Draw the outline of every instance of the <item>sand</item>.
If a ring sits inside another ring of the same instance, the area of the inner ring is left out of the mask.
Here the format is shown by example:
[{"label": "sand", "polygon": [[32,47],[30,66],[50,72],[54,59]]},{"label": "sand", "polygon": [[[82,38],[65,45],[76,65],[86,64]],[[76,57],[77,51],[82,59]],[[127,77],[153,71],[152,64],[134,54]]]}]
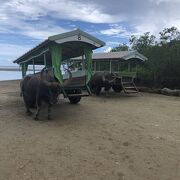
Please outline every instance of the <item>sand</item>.
[{"label": "sand", "polygon": [[47,120],[47,109],[45,105],[40,114],[40,121],[34,121],[32,117],[26,116],[23,100],[19,95],[19,81],[8,81],[4,82],[0,82],[0,180],[23,180],[27,179],[40,180],[141,180],[180,180],[180,98],[148,93],[140,93],[136,95],[127,95],[110,92],[107,98],[104,93],[99,97],[84,97],[78,105],[73,105],[69,103],[67,99],[60,97],[59,102],[52,110],[52,115],[55,120]]}]

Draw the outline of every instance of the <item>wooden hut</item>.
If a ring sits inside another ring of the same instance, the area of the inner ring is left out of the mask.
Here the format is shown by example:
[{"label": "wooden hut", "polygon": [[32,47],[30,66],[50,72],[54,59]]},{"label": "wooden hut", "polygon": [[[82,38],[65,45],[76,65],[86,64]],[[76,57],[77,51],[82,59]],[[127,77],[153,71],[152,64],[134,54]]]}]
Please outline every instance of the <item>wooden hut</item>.
[{"label": "wooden hut", "polygon": [[[135,85],[134,80],[135,77],[136,79],[138,66],[142,63],[148,59],[143,55],[136,51],[120,51],[118,52],[99,53],[95,53],[92,55],[93,65],[92,69],[94,73],[99,72],[107,72],[114,73],[116,76],[118,80],[116,80],[114,85],[118,88],[115,89],[123,89],[125,93],[134,93],[138,92],[138,90]],[[78,57],[72,59],[72,64],[76,64],[75,66],[80,69],[83,68],[83,64],[81,64],[80,57]]]},{"label": "wooden hut", "polygon": [[[115,73],[120,75],[118,76],[129,76],[136,77],[137,73],[138,66],[148,59],[143,55],[136,51],[120,51],[118,52],[99,53],[93,53],[92,58],[93,62],[93,66],[92,68],[94,72],[98,72],[105,71]],[[74,58],[71,60],[75,63],[79,63],[79,66],[81,66],[80,62],[80,58],[78,57],[79,58]]]}]

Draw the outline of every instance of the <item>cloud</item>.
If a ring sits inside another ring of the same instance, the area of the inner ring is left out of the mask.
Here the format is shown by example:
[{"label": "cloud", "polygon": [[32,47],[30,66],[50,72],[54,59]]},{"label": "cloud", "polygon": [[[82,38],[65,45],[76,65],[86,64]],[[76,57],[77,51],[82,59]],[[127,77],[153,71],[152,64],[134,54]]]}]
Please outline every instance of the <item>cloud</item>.
[{"label": "cloud", "polygon": [[8,33],[19,34],[32,37],[34,38],[43,39],[47,38],[50,35],[62,33],[70,30],[74,29],[75,25],[69,24],[68,27],[64,27],[58,22],[62,20],[80,21],[94,23],[108,23],[116,21],[116,18],[120,18],[109,14],[104,13],[99,6],[94,3],[69,0],[68,1],[62,0],[61,1],[55,0],[43,0],[45,1],[37,0],[9,0],[0,2],[0,33]]},{"label": "cloud", "polygon": [[[118,41],[122,38],[127,39],[131,35],[139,35],[147,31],[158,36],[158,32],[167,27],[175,26],[180,29],[180,13],[179,9],[180,5],[180,0],[137,0],[139,1],[131,0],[116,0],[112,1],[98,0],[45,0],[0,0],[0,33],[7,34],[28,36],[29,37],[40,40],[45,39],[50,35],[61,33],[72,30],[76,27],[82,26],[96,36],[102,37],[108,41]],[[4,45],[0,44],[0,58],[14,59],[14,57],[23,54],[27,47],[24,47],[8,44],[8,42]],[[107,50],[116,45],[114,44],[109,44],[102,50]],[[7,54],[11,52],[9,56]]]},{"label": "cloud", "polygon": [[168,2],[174,3],[178,3],[180,1],[178,0],[148,0],[151,2],[157,4],[155,5],[159,5],[163,3],[170,3]]},{"label": "cloud", "polygon": [[140,34],[148,31],[154,34],[158,34],[159,31],[162,31],[163,28],[168,27],[175,26],[179,28],[180,28],[180,22],[179,24],[180,14],[179,8],[180,6],[180,0],[140,0],[136,1],[132,0],[125,0],[127,1],[119,0],[113,1],[95,0],[99,7],[100,6],[104,13],[110,14],[111,16],[120,17],[119,21],[118,19],[113,19],[118,21],[114,22],[111,22],[119,24],[119,30],[116,28],[103,29],[102,33],[106,34],[107,35],[113,35],[123,33],[124,28],[120,28],[125,26],[127,31],[132,34]]},{"label": "cloud", "polygon": [[[180,0],[137,0],[139,1],[129,0],[124,1],[122,0],[107,1],[101,0],[67,0],[42,0],[8,0],[6,1],[4,0],[0,2],[0,32],[17,33],[32,37],[45,38],[50,34],[61,33],[72,29],[73,28],[70,24],[69,27],[64,27],[58,22],[62,20],[68,20],[73,21],[76,25],[76,21],[93,23],[98,25],[99,23],[112,24],[117,24],[117,26],[112,26],[106,29],[102,29],[100,32],[101,34],[109,36],[123,36],[125,37],[132,33],[139,34],[143,32],[149,31],[156,34],[163,29],[162,28],[174,25],[180,28],[180,22],[179,24],[180,14],[179,8],[180,6]],[[127,24],[132,29],[124,28]],[[49,22],[52,27],[48,27]]]},{"label": "cloud", "polygon": [[8,65],[12,64],[10,65],[14,64],[11,62],[14,60],[32,48],[31,46],[23,46],[12,44],[8,44],[2,43],[4,44],[0,44],[0,51],[1,49],[0,56],[0,65],[4,65],[4,66],[8,64]]},{"label": "cloud", "polygon": [[108,46],[115,46],[119,45],[119,42],[115,41],[107,41],[106,44]]},{"label": "cloud", "polygon": [[18,19],[11,19],[4,21],[0,20],[0,33],[4,33],[17,34],[26,36],[31,37],[35,39],[46,39],[48,36],[63,33],[69,31],[69,29],[56,25],[53,21],[49,20],[33,21],[30,22],[26,21],[22,21]]},{"label": "cloud", "polygon": [[36,20],[44,16],[48,15],[55,18],[60,19],[78,20],[87,22],[98,23],[106,23],[116,21],[118,17],[103,12],[99,6],[94,2],[79,1],[67,0],[69,1],[63,0],[60,1],[56,0],[42,0],[44,1],[38,0],[10,0],[6,2],[5,2],[1,5],[0,12],[1,12],[8,16],[6,12],[11,16],[12,15],[17,18],[23,20],[27,19]]},{"label": "cloud", "polygon": [[105,35],[119,37],[129,37],[130,33],[131,32],[129,32],[123,27],[117,24],[110,24],[110,28],[102,30],[100,30],[100,33]]},{"label": "cloud", "polygon": [[42,23],[41,22],[38,26],[34,27],[30,25],[27,25],[24,29],[19,31],[19,33],[21,33],[23,35],[31,37],[38,39],[47,39],[47,37],[58,34],[63,33],[69,31],[68,29],[63,28],[56,25],[49,26],[49,25]]},{"label": "cloud", "polygon": [[104,53],[105,51],[106,53],[111,51],[112,49],[112,47],[106,47],[108,48],[104,49]]}]

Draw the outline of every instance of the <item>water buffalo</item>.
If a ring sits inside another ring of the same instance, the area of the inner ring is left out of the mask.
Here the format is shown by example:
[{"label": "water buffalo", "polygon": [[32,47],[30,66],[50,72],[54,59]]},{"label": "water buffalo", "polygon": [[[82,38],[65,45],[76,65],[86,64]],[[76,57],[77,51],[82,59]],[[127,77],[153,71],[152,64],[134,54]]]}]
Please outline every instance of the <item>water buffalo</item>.
[{"label": "water buffalo", "polygon": [[116,80],[116,78],[113,73],[105,72],[98,72],[94,74],[91,79],[89,83],[90,88],[92,93],[97,94],[95,95],[99,95],[101,91],[101,90],[104,86],[104,89],[106,93],[107,95],[107,93],[113,85],[115,80]]},{"label": "water buffalo", "polygon": [[[37,120],[38,120],[39,116],[39,113],[42,101],[43,101],[48,104],[48,119],[50,119],[50,116],[51,106],[57,102],[57,99],[60,92],[61,88],[64,84],[60,84],[54,76],[53,73],[52,69],[48,69],[50,70],[44,68],[41,72],[30,75],[25,76],[25,77],[21,82],[21,90],[22,94],[25,104],[27,111],[25,112],[29,115],[33,114],[32,113],[30,110],[30,108],[32,108],[36,107],[36,113],[34,119]],[[72,78],[72,73],[71,76]]]}]

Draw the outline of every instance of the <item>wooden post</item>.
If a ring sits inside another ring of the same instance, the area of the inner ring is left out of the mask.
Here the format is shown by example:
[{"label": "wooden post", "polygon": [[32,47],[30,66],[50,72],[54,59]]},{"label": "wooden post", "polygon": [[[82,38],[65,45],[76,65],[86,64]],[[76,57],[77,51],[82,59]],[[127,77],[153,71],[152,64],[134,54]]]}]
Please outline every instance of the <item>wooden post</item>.
[{"label": "wooden post", "polygon": [[84,55],[82,55],[82,70],[86,69],[85,68]]},{"label": "wooden post", "polygon": [[96,61],[94,61],[94,72],[96,72]]},{"label": "wooden post", "polygon": [[136,74],[135,72],[136,75],[135,76],[137,77],[138,65],[136,61]]},{"label": "wooden post", "polygon": [[118,74],[120,70],[120,66],[119,65],[120,65],[120,61],[118,61],[118,72]]},{"label": "wooden post", "polygon": [[33,61],[33,72],[35,75],[35,69],[34,58]]},{"label": "wooden post", "polygon": [[110,59],[110,74],[112,71],[112,61]]},{"label": "wooden post", "polygon": [[46,59],[46,54],[44,52],[44,66],[46,67],[47,66]]},{"label": "wooden post", "polygon": [[137,67],[138,69],[137,63],[136,61],[136,74],[137,72]]},{"label": "wooden post", "polygon": [[130,62],[128,60],[128,72],[130,72]]}]

